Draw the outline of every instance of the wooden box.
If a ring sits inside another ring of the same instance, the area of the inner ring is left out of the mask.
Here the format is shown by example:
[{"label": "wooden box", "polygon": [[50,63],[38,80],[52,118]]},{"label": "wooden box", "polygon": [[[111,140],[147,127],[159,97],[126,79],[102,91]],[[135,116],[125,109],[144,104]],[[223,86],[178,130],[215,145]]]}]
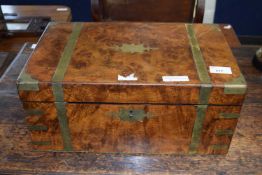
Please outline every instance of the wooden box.
[{"label": "wooden box", "polygon": [[79,151],[109,153],[185,154],[223,154],[227,153],[240,113],[246,91],[246,84],[235,59],[222,33],[217,25],[162,23],[126,23],[51,23],[39,42],[35,50],[20,75],[17,82],[19,94],[28,115],[26,119],[31,136],[33,149],[43,151]]}]

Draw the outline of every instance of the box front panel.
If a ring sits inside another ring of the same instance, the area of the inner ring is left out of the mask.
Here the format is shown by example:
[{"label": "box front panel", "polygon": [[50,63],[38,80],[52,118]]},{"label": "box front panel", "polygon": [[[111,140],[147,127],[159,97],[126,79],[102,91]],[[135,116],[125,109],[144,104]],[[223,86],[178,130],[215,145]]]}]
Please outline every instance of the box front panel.
[{"label": "box front panel", "polygon": [[160,154],[223,154],[227,152],[239,116],[240,106],[209,106],[201,105],[197,106],[191,105],[142,105],[106,104],[56,103],[30,103],[24,103],[25,108],[28,112],[27,122],[31,133],[33,149],[41,151],[81,151],[103,153],[137,153]]},{"label": "box front panel", "polygon": [[67,112],[69,120],[69,126],[71,134],[72,143],[74,150],[79,151],[84,150],[94,152],[108,152],[131,153],[187,153],[190,145],[193,127],[196,115],[196,108],[193,106],[181,106],[149,105],[105,105],[69,104],[67,107]]}]

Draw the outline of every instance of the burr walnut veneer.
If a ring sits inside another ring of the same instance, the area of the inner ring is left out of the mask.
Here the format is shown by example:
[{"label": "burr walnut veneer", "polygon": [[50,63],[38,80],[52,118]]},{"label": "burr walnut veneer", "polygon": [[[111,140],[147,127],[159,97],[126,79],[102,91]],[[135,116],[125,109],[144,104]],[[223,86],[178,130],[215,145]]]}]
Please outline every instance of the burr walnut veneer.
[{"label": "burr walnut veneer", "polygon": [[[123,23],[51,23],[42,37],[20,75],[17,82],[19,94],[28,115],[26,119],[31,136],[34,149],[40,151],[80,151],[110,153],[185,154],[223,154],[227,153],[237,122],[246,91],[246,84],[235,59],[218,25],[170,23]],[[216,66],[214,73],[210,66]]]}]

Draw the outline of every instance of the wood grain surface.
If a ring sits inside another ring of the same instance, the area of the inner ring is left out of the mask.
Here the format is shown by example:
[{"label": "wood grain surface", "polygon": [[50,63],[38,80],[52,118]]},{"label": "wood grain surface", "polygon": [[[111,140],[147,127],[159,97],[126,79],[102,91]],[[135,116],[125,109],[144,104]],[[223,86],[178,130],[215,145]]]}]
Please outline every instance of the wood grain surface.
[{"label": "wood grain surface", "polygon": [[[248,93],[241,114],[228,154],[225,156],[208,156],[202,155],[194,156],[162,155],[133,155],[111,154],[75,153],[55,153],[31,152],[32,149],[27,126],[24,119],[26,115],[18,98],[15,87],[15,82],[19,72],[9,75],[9,85],[2,86],[1,93],[0,108],[1,112],[0,119],[0,144],[1,148],[0,153],[0,170],[1,174],[74,174],[261,174],[262,141],[261,138],[262,119],[261,115],[262,111],[262,83],[261,79],[262,73],[254,68],[251,63],[251,59],[257,48],[251,47],[241,47],[243,48],[234,49],[234,53],[238,60],[241,70],[246,78],[248,83]],[[17,70],[21,69],[22,63],[16,65]],[[226,128],[234,126],[234,122],[229,126],[225,126]]]},{"label": "wood grain surface", "polygon": [[[230,115],[238,115],[246,93],[225,93],[227,83],[241,78],[241,74],[236,61],[219,27],[215,25],[165,23],[52,23],[46,31],[18,79],[18,88],[20,96],[28,113],[27,122],[31,131],[31,138],[35,150],[58,151],[80,151],[108,153],[112,152],[116,153],[190,154],[194,153],[211,154],[220,154],[227,153],[234,132],[238,117],[234,119],[220,119],[219,116],[223,114]],[[123,116],[118,117],[108,116],[107,112],[123,114],[123,110],[129,109],[128,115],[134,115],[129,112],[136,108],[150,114],[153,118],[147,116],[138,121],[123,121]],[[231,67],[233,74],[214,74],[208,73],[209,66],[216,66]],[[161,77],[168,76],[189,76],[189,81],[164,82]],[[118,76],[128,76],[134,74],[138,80],[122,82]],[[209,108],[213,109],[211,115],[209,110],[201,109],[197,104],[205,105],[210,104]],[[211,96],[203,90],[203,86],[210,86]],[[207,112],[208,124],[202,126]],[[233,86],[240,87],[243,82],[236,82]],[[227,112],[227,108],[231,109],[236,112]],[[221,124],[230,128],[220,128]],[[210,100],[200,101],[204,97]],[[137,106],[131,105],[136,102]],[[57,89],[59,83],[61,88]],[[212,106],[214,104],[222,106]],[[205,131],[205,136],[201,136]]]},{"label": "wood grain surface", "polygon": [[[66,105],[71,140],[74,152],[81,151],[101,153],[131,153],[166,154],[189,154],[189,147],[192,141],[192,133],[197,113],[197,107],[192,105],[130,105],[108,104],[71,104]],[[27,102],[23,104],[28,113],[26,120],[30,130],[32,143],[38,143],[33,145],[34,150],[42,151],[63,151],[60,128],[54,103],[41,103]],[[203,123],[203,129],[199,152],[201,154],[223,154],[227,152],[238,118],[229,119],[225,119],[220,116],[224,113],[232,114],[239,114],[241,106],[208,106],[207,113]],[[121,115],[121,110],[131,111],[136,110],[141,110],[145,111],[145,117],[138,120],[128,120]],[[222,148],[214,148],[214,145],[223,145]],[[232,134],[223,133],[228,130]],[[37,110],[32,115],[32,110]],[[47,142],[51,142],[48,144],[43,144]]]},{"label": "wood grain surface", "polygon": [[[136,105],[84,104],[66,104],[70,134],[73,147],[73,151],[99,152],[108,153],[145,153],[162,154],[171,153],[184,154],[188,153],[188,149],[191,141],[193,127],[196,115],[196,106],[152,105]],[[25,103],[25,109],[36,109],[44,112],[39,115],[29,115],[27,118],[27,124],[30,126],[34,126],[36,130],[31,131],[32,141],[35,142],[45,142],[50,139],[52,145],[34,145],[35,150],[58,150],[63,151],[63,147],[61,150],[61,140],[57,141],[61,134],[59,130],[59,126],[56,109],[53,103]],[[131,121],[123,119],[120,113],[122,110],[130,111],[137,110],[141,110],[146,111],[145,117],[138,120]],[[46,127],[46,130],[39,130],[39,126]]]},{"label": "wood grain surface", "polygon": [[209,154],[224,154],[228,152],[233,134],[234,131],[238,121],[238,118],[223,118],[223,113],[235,114],[239,114],[241,109],[241,107],[237,106],[209,106],[203,123],[203,130],[201,136],[201,142],[199,150],[200,153]]},{"label": "wood grain surface", "polygon": [[[57,82],[63,84],[64,102],[98,102],[121,103],[161,103],[184,104],[199,104],[200,98],[199,94],[200,88],[204,83],[200,81],[194,59],[192,53],[189,38],[185,24],[173,23],[84,23],[74,49],[72,55],[69,65],[64,68],[66,71],[62,81]],[[211,95],[208,103],[212,104],[241,105],[246,94],[225,94],[224,91],[226,83],[233,81],[240,77],[240,71],[233,55],[221,31],[218,26],[211,25],[195,24],[193,28],[205,61],[205,67],[208,71],[210,66],[222,66],[231,67],[233,73],[228,75],[222,74],[212,74],[208,73],[212,82]],[[19,91],[21,99],[25,101],[54,101],[53,94],[51,93],[52,79],[57,68],[60,58],[63,54],[63,50],[68,42],[72,29],[72,24],[63,23],[50,25],[44,36],[40,41],[38,47],[25,68],[25,72],[39,82],[39,91]],[[161,76],[189,76],[189,82],[164,82]],[[118,81],[118,75],[127,76],[133,74],[139,79],[136,81]],[[235,86],[242,85],[238,81]]]}]

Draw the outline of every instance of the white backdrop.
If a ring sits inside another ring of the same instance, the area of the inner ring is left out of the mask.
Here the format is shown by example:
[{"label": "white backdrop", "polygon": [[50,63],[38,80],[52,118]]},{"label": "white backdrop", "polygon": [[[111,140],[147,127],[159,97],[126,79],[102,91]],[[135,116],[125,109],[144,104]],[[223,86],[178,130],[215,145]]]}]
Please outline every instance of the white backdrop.
[{"label": "white backdrop", "polygon": [[216,5],[216,0],[205,0],[205,11],[204,16],[203,23],[213,23],[214,21],[214,17]]}]

